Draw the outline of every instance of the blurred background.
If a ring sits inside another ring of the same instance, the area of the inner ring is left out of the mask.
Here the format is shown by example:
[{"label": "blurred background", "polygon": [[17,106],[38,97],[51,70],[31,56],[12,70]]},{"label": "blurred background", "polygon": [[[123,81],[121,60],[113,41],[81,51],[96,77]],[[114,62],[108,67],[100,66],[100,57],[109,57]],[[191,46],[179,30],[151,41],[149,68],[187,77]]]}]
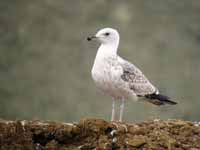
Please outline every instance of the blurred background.
[{"label": "blurred background", "polygon": [[4,0],[0,0],[0,118],[9,119],[40,119],[60,121],[77,121],[82,118],[88,117],[105,119],[110,120],[112,99],[108,96],[103,95],[96,87],[92,80],[90,73],[99,43],[89,43],[85,40],[87,36],[93,34],[98,30],[104,27],[112,27],[117,29],[121,36],[119,51],[120,55],[132,62],[141,69],[152,82],[164,93],[174,98],[179,104],[175,106],[156,107],[152,105],[141,102],[137,102],[127,101],[125,105],[125,114],[124,119],[130,122],[147,120],[156,118],[165,119],[171,118],[191,120],[199,120],[200,116],[200,101],[199,97],[200,71],[200,1],[194,0],[134,0],[130,1],[110,0],[87,0],[83,1],[73,0]]}]

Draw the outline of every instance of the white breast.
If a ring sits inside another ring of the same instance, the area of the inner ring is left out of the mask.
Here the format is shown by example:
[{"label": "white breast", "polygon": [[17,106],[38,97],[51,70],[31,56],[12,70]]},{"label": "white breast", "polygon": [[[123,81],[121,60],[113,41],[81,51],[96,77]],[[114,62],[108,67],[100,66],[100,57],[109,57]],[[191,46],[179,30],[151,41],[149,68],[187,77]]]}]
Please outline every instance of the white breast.
[{"label": "white breast", "polygon": [[117,57],[113,57],[109,56],[111,57],[97,58],[95,61],[92,70],[92,77],[96,84],[98,88],[99,88],[105,93],[115,98],[116,99],[118,99],[130,97],[131,94],[132,96],[132,92],[129,89],[128,84],[121,79],[121,74],[122,76],[123,72],[122,68],[118,65],[117,64]]},{"label": "white breast", "polygon": [[103,57],[105,58],[99,58],[95,59],[95,60],[92,70],[92,77],[95,82],[96,83],[98,87],[105,89],[109,88],[110,87],[112,83],[111,84],[113,76],[112,71],[112,65],[109,60],[110,59]]}]

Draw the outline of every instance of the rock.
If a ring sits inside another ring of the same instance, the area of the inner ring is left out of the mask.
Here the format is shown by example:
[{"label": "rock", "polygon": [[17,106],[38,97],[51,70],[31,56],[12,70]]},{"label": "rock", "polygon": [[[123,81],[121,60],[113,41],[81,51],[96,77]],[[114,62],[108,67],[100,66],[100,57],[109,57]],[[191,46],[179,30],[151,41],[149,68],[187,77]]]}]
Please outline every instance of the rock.
[{"label": "rock", "polygon": [[143,146],[146,142],[145,137],[143,136],[134,136],[133,138],[129,138],[126,140],[126,144],[133,147],[138,147],[136,148]]},{"label": "rock", "polygon": [[37,121],[6,121],[0,119],[0,150],[69,150],[122,150],[126,149],[133,150],[137,150],[141,149],[148,150],[170,150],[179,149],[200,150],[200,126],[199,126],[192,122],[180,120],[168,120],[164,121],[160,120],[149,121],[138,123],[131,124],[115,122],[108,122],[104,120],[100,119],[83,119],[78,123],[61,123],[57,122]]}]

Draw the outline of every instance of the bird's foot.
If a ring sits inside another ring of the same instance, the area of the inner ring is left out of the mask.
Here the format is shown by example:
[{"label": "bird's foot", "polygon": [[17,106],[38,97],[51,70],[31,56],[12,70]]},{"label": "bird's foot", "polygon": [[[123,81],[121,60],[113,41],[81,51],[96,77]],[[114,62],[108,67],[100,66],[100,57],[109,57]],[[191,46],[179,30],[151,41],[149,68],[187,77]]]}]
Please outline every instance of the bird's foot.
[{"label": "bird's foot", "polygon": [[121,122],[112,121],[112,123],[115,127],[117,131],[129,132],[128,131],[128,129],[126,125],[121,123]]}]

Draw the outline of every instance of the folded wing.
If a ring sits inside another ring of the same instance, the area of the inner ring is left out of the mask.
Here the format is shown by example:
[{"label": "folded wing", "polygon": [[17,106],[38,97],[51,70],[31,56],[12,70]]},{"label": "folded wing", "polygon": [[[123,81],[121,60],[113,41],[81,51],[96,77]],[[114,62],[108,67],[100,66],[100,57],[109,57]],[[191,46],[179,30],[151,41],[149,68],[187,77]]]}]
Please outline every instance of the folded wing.
[{"label": "folded wing", "polygon": [[150,82],[145,76],[136,66],[129,62],[125,60],[120,57],[119,56],[118,60],[123,69],[123,75],[122,73],[121,77],[124,81],[129,83],[129,85],[130,89],[134,91],[136,95],[140,96],[144,96],[149,94],[158,93],[158,91]]},{"label": "folded wing", "polygon": [[168,104],[173,105],[177,104],[177,103],[171,100],[170,97],[163,95],[159,94],[159,92],[157,88],[153,86],[150,82],[145,76],[136,66],[120,57],[119,56],[118,61],[123,69],[123,74],[121,75],[121,79],[128,83],[131,90],[139,97],[143,97],[147,99],[148,101],[149,102],[156,105],[161,105]]}]

